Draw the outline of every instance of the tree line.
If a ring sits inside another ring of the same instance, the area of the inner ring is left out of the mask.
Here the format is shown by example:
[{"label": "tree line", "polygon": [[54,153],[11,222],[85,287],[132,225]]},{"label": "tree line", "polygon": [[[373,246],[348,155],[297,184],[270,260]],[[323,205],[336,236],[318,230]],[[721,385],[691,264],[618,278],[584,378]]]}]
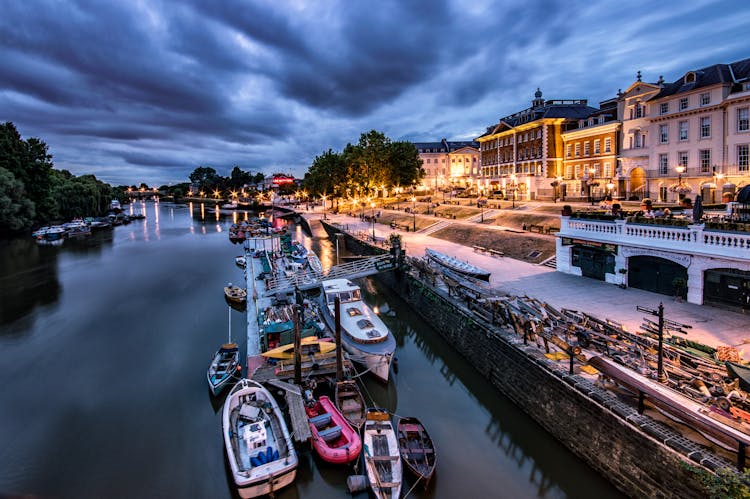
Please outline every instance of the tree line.
[{"label": "tree line", "polygon": [[5,236],[25,231],[36,225],[105,213],[112,198],[117,197],[115,189],[110,185],[100,181],[93,175],[85,175],[77,177],[67,170],[55,170],[46,144],[37,138],[23,139],[13,123],[7,122],[0,126],[0,236]]}]

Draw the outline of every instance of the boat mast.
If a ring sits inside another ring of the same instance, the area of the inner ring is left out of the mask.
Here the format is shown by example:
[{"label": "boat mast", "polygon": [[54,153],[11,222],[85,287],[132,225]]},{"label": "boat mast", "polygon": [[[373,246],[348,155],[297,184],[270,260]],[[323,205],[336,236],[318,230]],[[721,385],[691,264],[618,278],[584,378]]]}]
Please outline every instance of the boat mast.
[{"label": "boat mast", "polygon": [[229,335],[228,343],[231,343],[231,307],[228,307],[228,319],[229,317],[228,324],[228,337]]}]

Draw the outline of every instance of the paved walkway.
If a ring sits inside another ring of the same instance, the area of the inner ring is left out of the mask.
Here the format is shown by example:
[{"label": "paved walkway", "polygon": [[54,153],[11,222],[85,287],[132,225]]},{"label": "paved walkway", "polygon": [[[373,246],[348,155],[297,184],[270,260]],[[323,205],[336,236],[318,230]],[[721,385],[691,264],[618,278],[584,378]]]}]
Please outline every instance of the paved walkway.
[{"label": "paved walkway", "polygon": [[[477,253],[470,247],[417,233],[391,230],[377,223],[374,229],[378,238],[387,236],[394,231],[401,234],[408,256],[423,257],[427,247],[469,262],[492,272],[490,286],[508,294],[533,297],[556,307],[583,311],[604,319],[610,319],[624,325],[631,331],[637,331],[645,316],[654,321],[658,318],[636,311],[636,305],[656,310],[660,302],[664,303],[665,318],[692,326],[686,338],[715,346],[726,345],[737,347],[744,359],[750,359],[750,314],[738,313],[704,305],[676,302],[674,298],[633,288],[622,289],[615,285],[592,279],[561,273],[547,267],[504,257],[494,257]],[[372,224],[344,215],[327,213],[328,221],[348,224],[350,231],[365,230],[372,232]],[[311,220],[323,218],[319,210],[304,215]]]}]

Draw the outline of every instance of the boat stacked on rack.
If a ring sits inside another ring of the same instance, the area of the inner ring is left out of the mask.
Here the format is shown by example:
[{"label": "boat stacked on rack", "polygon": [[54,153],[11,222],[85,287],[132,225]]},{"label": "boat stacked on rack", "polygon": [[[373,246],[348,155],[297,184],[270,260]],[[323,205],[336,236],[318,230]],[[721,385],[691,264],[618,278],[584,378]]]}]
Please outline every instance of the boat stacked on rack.
[{"label": "boat stacked on rack", "polygon": [[282,412],[271,393],[258,383],[248,379],[242,379],[231,390],[223,407],[222,416],[222,429],[225,448],[233,479],[241,497],[248,498],[271,494],[293,482],[295,478],[298,458]]},{"label": "boat stacked on rack", "polygon": [[426,247],[425,252],[427,257],[432,261],[443,267],[459,274],[462,276],[476,279],[484,281],[489,281],[491,274],[491,272],[466,262],[445,254],[436,251]]},{"label": "boat stacked on rack", "polygon": [[350,355],[352,360],[364,366],[383,382],[388,382],[390,374],[390,369],[396,346],[395,339],[384,323],[362,299],[360,287],[346,279],[323,280],[322,285],[323,290],[322,297],[324,301],[325,317],[331,330],[335,330],[335,302],[337,297],[341,303],[340,319],[342,332],[341,337],[342,345]]}]

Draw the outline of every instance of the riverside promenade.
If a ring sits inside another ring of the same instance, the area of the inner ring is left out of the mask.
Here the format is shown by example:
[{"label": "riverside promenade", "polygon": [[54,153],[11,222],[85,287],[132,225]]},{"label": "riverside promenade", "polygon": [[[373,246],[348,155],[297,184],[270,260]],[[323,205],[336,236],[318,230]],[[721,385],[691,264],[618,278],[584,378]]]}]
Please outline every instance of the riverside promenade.
[{"label": "riverside promenade", "polygon": [[[636,310],[637,305],[656,310],[660,302],[664,304],[664,318],[692,326],[685,338],[714,346],[735,346],[744,359],[750,359],[750,315],[704,305],[698,305],[677,301],[672,297],[632,288],[623,289],[615,285],[592,279],[564,274],[542,265],[532,264],[507,257],[495,257],[475,252],[473,248],[423,234],[392,229],[376,223],[374,229],[377,239],[386,238],[392,233],[400,234],[408,256],[425,257],[425,248],[430,248],[455,257],[492,272],[490,286],[505,294],[532,297],[545,302],[556,308],[565,308],[584,312],[623,324],[630,331],[637,332],[645,316],[653,321],[657,318]],[[348,231],[372,234],[373,225],[356,217],[327,213],[326,221],[348,227]],[[301,213],[311,222],[323,218],[322,211]],[[465,221],[454,221],[460,224],[473,223]],[[503,237],[500,230],[497,237]]]}]

